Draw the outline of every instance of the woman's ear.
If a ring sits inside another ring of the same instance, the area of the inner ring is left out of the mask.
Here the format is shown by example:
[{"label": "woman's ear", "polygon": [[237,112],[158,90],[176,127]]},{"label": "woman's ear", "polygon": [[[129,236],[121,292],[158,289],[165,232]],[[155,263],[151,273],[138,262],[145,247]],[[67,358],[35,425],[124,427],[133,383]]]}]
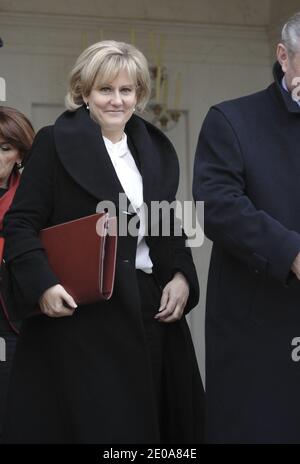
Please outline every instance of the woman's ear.
[{"label": "woman's ear", "polygon": [[16,159],[16,163],[17,169],[21,169],[23,166],[23,161],[24,157],[19,154],[17,158]]},{"label": "woman's ear", "polygon": [[89,109],[88,97],[84,96],[82,96],[84,102],[86,106],[86,109],[90,110]]}]

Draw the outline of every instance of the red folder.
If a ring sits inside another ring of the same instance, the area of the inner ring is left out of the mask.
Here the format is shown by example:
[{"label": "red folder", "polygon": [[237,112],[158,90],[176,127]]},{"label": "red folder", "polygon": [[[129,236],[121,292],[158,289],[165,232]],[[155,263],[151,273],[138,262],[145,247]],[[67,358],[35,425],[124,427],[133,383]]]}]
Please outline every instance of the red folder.
[{"label": "red folder", "polygon": [[117,239],[117,221],[115,217],[109,217],[107,213],[100,213],[64,223],[44,229],[40,233],[40,238],[45,249],[50,266],[62,285],[72,296],[77,304],[81,305],[88,304],[101,300],[106,300],[111,297],[114,285]]},{"label": "red folder", "polygon": [[3,237],[0,237],[0,264],[2,261],[3,257],[4,245],[5,241]]}]

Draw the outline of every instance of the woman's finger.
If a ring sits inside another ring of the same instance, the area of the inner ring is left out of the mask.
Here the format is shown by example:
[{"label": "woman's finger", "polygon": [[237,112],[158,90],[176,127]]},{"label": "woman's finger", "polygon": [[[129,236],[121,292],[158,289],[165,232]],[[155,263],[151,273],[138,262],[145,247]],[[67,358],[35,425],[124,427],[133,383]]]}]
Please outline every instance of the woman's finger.
[{"label": "woman's finger", "polygon": [[170,323],[175,322],[181,319],[183,313],[184,307],[182,304],[178,304],[174,310],[172,314],[164,318],[160,319],[160,321],[166,323]]},{"label": "woman's finger", "polygon": [[172,314],[176,306],[177,302],[178,301],[169,295],[168,301],[166,306],[165,309],[164,309],[160,311],[155,315],[155,319],[159,319],[167,317]]},{"label": "woman's finger", "polygon": [[166,286],[163,291],[160,303],[160,308],[159,306],[158,312],[159,312],[163,311],[166,307],[168,302],[169,296],[169,288],[170,287]]},{"label": "woman's finger", "polygon": [[62,287],[62,291],[61,295],[64,308],[65,307],[69,309],[76,309],[77,307],[77,305],[75,301],[71,295],[63,288]]},{"label": "woman's finger", "polygon": [[55,307],[54,308],[52,307],[46,309],[46,314],[51,317],[59,317],[70,316],[74,314],[75,309],[66,307],[63,304],[63,300],[61,300],[61,303]]}]

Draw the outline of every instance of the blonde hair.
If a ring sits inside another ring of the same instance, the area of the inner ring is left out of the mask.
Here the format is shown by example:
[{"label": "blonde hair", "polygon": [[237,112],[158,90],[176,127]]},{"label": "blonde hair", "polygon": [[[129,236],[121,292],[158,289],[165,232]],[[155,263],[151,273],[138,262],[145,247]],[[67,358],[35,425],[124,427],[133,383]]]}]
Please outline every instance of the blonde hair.
[{"label": "blonde hair", "polygon": [[65,98],[65,103],[68,110],[74,111],[84,104],[83,96],[87,97],[90,93],[96,81],[100,84],[108,83],[114,80],[122,70],[126,69],[136,86],[137,98],[137,107],[140,112],[144,109],[150,97],[151,89],[150,75],[146,58],[138,49],[131,45],[126,43],[113,41],[102,41],[92,45],[82,52],[78,58],[70,74],[68,92]]}]

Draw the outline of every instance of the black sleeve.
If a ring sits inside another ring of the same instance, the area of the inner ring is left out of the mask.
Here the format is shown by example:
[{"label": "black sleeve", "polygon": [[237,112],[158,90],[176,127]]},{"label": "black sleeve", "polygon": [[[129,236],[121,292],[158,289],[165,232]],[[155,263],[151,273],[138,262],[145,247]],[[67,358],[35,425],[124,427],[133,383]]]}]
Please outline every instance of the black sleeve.
[{"label": "black sleeve", "polygon": [[47,226],[53,209],[54,191],[55,149],[52,130],[50,127],[46,127],[37,134],[32,147],[29,160],[24,169],[19,186],[10,209],[6,215],[4,223],[5,247],[4,256],[17,292],[17,300],[32,309],[37,303],[43,292],[48,288],[59,283],[57,278],[50,269],[44,250],[38,236],[41,229]]},{"label": "black sleeve", "polygon": [[[173,225],[170,238],[172,254],[173,256],[173,262],[172,275],[179,271],[185,276],[189,284],[190,289],[189,297],[185,309],[186,314],[193,308],[196,306],[199,300],[199,283],[192,255],[191,250],[187,245],[187,237],[181,224],[181,221],[175,218],[172,222]],[[176,228],[174,226],[176,220]],[[180,229],[181,233],[178,233]]]},{"label": "black sleeve", "polygon": [[289,230],[265,211],[257,209],[247,194],[246,178],[242,153],[238,138],[232,126],[224,114],[218,108],[211,108],[205,120],[199,138],[196,154],[194,168],[193,193],[195,201],[205,201],[204,212],[205,234],[213,241],[218,243],[235,256],[241,260],[255,272],[266,272],[273,278],[286,284],[291,274],[291,266],[300,249],[300,235],[293,230]]}]

